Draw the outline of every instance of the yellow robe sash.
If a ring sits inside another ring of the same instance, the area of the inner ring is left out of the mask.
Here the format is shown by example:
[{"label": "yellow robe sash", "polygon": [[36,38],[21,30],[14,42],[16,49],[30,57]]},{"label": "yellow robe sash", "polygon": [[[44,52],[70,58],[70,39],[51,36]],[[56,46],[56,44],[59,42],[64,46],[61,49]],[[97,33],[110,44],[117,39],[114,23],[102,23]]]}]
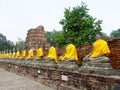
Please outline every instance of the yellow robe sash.
[{"label": "yellow robe sash", "polygon": [[38,58],[44,55],[43,54],[42,48],[38,48],[37,51],[36,59],[37,58]]},{"label": "yellow robe sash", "polygon": [[12,57],[12,53],[10,51],[9,56],[10,59]]},{"label": "yellow robe sash", "polygon": [[22,53],[21,58],[27,57],[26,56],[26,50],[23,50]]},{"label": "yellow robe sash", "polygon": [[17,51],[16,56],[16,58],[19,58],[20,57],[20,53],[21,52]]},{"label": "yellow robe sash", "polygon": [[45,57],[48,58],[53,58],[56,64],[57,63],[58,63],[57,55],[56,50],[56,48],[52,46],[49,50],[48,54],[49,55]]},{"label": "yellow robe sash", "polygon": [[106,41],[101,39],[98,39],[93,45],[93,51],[91,56],[89,57],[96,57],[102,55],[111,53],[110,52],[110,51]]},{"label": "yellow robe sash", "polygon": [[28,57],[26,58],[30,58],[29,59],[34,57],[33,50],[31,48],[28,52]]},{"label": "yellow robe sash", "polygon": [[73,44],[69,44],[66,48],[66,52],[64,56],[61,57],[61,60],[64,60],[69,58],[73,58],[77,61],[78,61],[78,57],[76,49],[74,45]]},{"label": "yellow robe sash", "polygon": [[12,58],[15,58],[16,53],[14,51],[12,54]]}]

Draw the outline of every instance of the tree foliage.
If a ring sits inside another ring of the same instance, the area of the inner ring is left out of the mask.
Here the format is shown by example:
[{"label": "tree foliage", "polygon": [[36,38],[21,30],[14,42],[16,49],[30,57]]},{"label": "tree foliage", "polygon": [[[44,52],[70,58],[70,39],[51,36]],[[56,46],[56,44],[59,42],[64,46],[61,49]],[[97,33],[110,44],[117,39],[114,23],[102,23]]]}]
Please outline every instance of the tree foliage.
[{"label": "tree foliage", "polygon": [[110,37],[120,39],[120,29],[116,30],[114,30],[110,33]]},{"label": "tree foliage", "polygon": [[46,32],[47,41],[50,43],[54,43],[57,47],[61,47],[64,46],[65,42],[65,39],[63,35],[64,35],[63,31],[58,31],[54,30],[51,32]]},{"label": "tree foliage", "polygon": [[18,40],[15,45],[14,47],[16,51],[19,50],[21,51],[24,47],[25,49],[25,45],[26,45],[24,40],[23,40],[20,38],[18,38]]},{"label": "tree foliage", "polygon": [[64,19],[62,19],[60,20],[60,24],[63,25],[63,33],[64,33],[63,35],[66,39],[65,38],[65,42],[67,42],[67,39],[68,37],[72,37],[72,40],[74,41],[72,41],[76,46],[79,45],[87,43],[90,43],[94,41],[95,39],[95,32],[97,31],[101,31],[102,29],[101,30],[101,25],[102,21],[100,20],[96,20],[96,18],[94,18],[88,14],[88,10],[90,10],[86,7],[88,6],[83,3],[81,5],[81,6],[74,7],[73,9],[67,8],[69,9],[65,9],[64,15]]},{"label": "tree foliage", "polygon": [[48,42],[52,42],[56,44],[56,46],[61,47],[65,46],[66,44],[67,46],[68,37],[71,37],[72,39],[72,43],[77,46],[82,45],[80,44],[93,43],[91,42],[95,41],[95,33],[96,31],[100,31],[102,30],[101,27],[102,21],[92,17],[92,16],[88,14],[89,9],[86,7],[88,6],[83,3],[82,2],[81,6],[74,7],[71,9],[72,8],[65,9],[64,14],[64,18],[59,21],[61,22],[59,22],[63,27],[64,28],[60,31],[53,30],[52,32],[46,32],[46,37],[47,35]]},{"label": "tree foliage", "polygon": [[1,41],[0,39],[0,51],[7,51],[5,50],[9,51],[7,50],[13,50],[11,49],[15,46],[13,45],[12,45],[7,41]]},{"label": "tree foliage", "polygon": [[6,35],[5,37],[1,32],[0,34],[0,51],[10,51],[14,46],[13,42],[10,41],[6,39]]}]

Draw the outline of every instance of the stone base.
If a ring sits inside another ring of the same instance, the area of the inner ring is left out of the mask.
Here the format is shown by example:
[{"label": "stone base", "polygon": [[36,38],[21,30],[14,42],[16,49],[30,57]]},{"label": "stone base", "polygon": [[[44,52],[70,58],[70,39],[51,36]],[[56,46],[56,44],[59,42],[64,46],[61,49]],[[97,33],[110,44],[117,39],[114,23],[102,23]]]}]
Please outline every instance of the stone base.
[{"label": "stone base", "polygon": [[88,61],[82,63],[84,64],[79,68],[79,72],[82,73],[89,73],[94,74],[107,75],[107,76],[110,75],[116,75],[116,74],[113,69],[110,63],[110,62],[109,58],[105,57],[101,57],[93,59],[92,59]]},{"label": "stone base", "polygon": [[[39,81],[41,83],[51,87],[55,88],[55,90],[119,90],[120,82],[120,70],[118,69],[106,69],[105,68],[101,70],[102,69],[90,68],[95,71],[97,71],[93,73],[98,73],[102,72],[104,73],[108,72],[108,71],[112,73],[113,70],[116,72],[113,74],[117,73],[119,76],[114,75],[108,76],[97,74],[93,74],[92,72],[88,73],[81,73],[83,69],[83,71],[91,71],[89,70],[85,70],[85,67],[83,66],[79,68],[76,67],[76,63],[71,61],[70,62],[66,61],[60,61],[59,64],[55,64],[53,60],[17,60],[0,60],[0,67],[5,69],[6,70],[17,74],[20,75],[24,76],[33,80]],[[78,70],[79,72],[81,68],[81,72],[79,74]],[[86,68],[89,69],[89,67]]]}]

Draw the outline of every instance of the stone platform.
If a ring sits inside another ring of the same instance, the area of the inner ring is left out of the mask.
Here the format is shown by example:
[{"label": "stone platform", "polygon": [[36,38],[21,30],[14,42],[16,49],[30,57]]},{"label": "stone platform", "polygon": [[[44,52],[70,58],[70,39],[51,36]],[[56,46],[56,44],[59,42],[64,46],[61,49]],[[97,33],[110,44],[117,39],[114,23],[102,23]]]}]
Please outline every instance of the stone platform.
[{"label": "stone platform", "polygon": [[[6,70],[28,78],[33,79],[41,83],[53,88],[57,90],[120,90],[117,88],[120,88],[120,76],[119,74],[120,70],[118,69],[113,69],[111,68],[110,70],[106,69],[107,70],[103,72],[110,71],[108,72],[113,71],[115,72],[112,74],[99,74],[94,72],[94,73],[85,72],[81,72],[79,69],[83,67],[78,67],[76,63],[74,62],[66,62],[62,61],[58,63],[60,64],[55,64],[54,61],[44,60],[37,60],[39,61],[33,60],[0,60],[0,67],[5,69]],[[98,63],[95,64],[98,66],[100,66],[96,64]],[[95,69],[94,67],[93,70]],[[99,69],[98,72],[100,71]],[[116,74],[117,72],[118,74]]]}]

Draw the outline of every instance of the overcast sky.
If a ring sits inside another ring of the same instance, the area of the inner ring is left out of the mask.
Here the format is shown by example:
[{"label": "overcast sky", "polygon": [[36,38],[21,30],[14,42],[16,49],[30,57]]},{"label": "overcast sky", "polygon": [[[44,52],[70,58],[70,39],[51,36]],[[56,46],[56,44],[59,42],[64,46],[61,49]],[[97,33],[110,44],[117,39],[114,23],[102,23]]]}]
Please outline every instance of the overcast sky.
[{"label": "overcast sky", "polygon": [[71,7],[71,8],[81,4],[81,2],[87,3],[86,4],[90,10],[89,9],[89,14],[98,19],[103,20],[102,29],[103,27],[103,32],[107,33],[108,36],[112,30],[118,30],[116,29],[120,28],[120,22],[119,24],[120,18],[120,12],[119,14],[120,6],[120,0],[0,0],[0,33],[1,33],[6,36],[8,40],[15,42],[18,40],[18,37],[22,39],[23,40],[25,40],[27,32],[30,28],[35,28],[39,26],[39,25],[43,25],[45,29],[45,31],[52,31],[53,29],[57,30],[61,30],[62,28],[62,27],[59,23],[60,19],[63,19],[65,8]]}]

